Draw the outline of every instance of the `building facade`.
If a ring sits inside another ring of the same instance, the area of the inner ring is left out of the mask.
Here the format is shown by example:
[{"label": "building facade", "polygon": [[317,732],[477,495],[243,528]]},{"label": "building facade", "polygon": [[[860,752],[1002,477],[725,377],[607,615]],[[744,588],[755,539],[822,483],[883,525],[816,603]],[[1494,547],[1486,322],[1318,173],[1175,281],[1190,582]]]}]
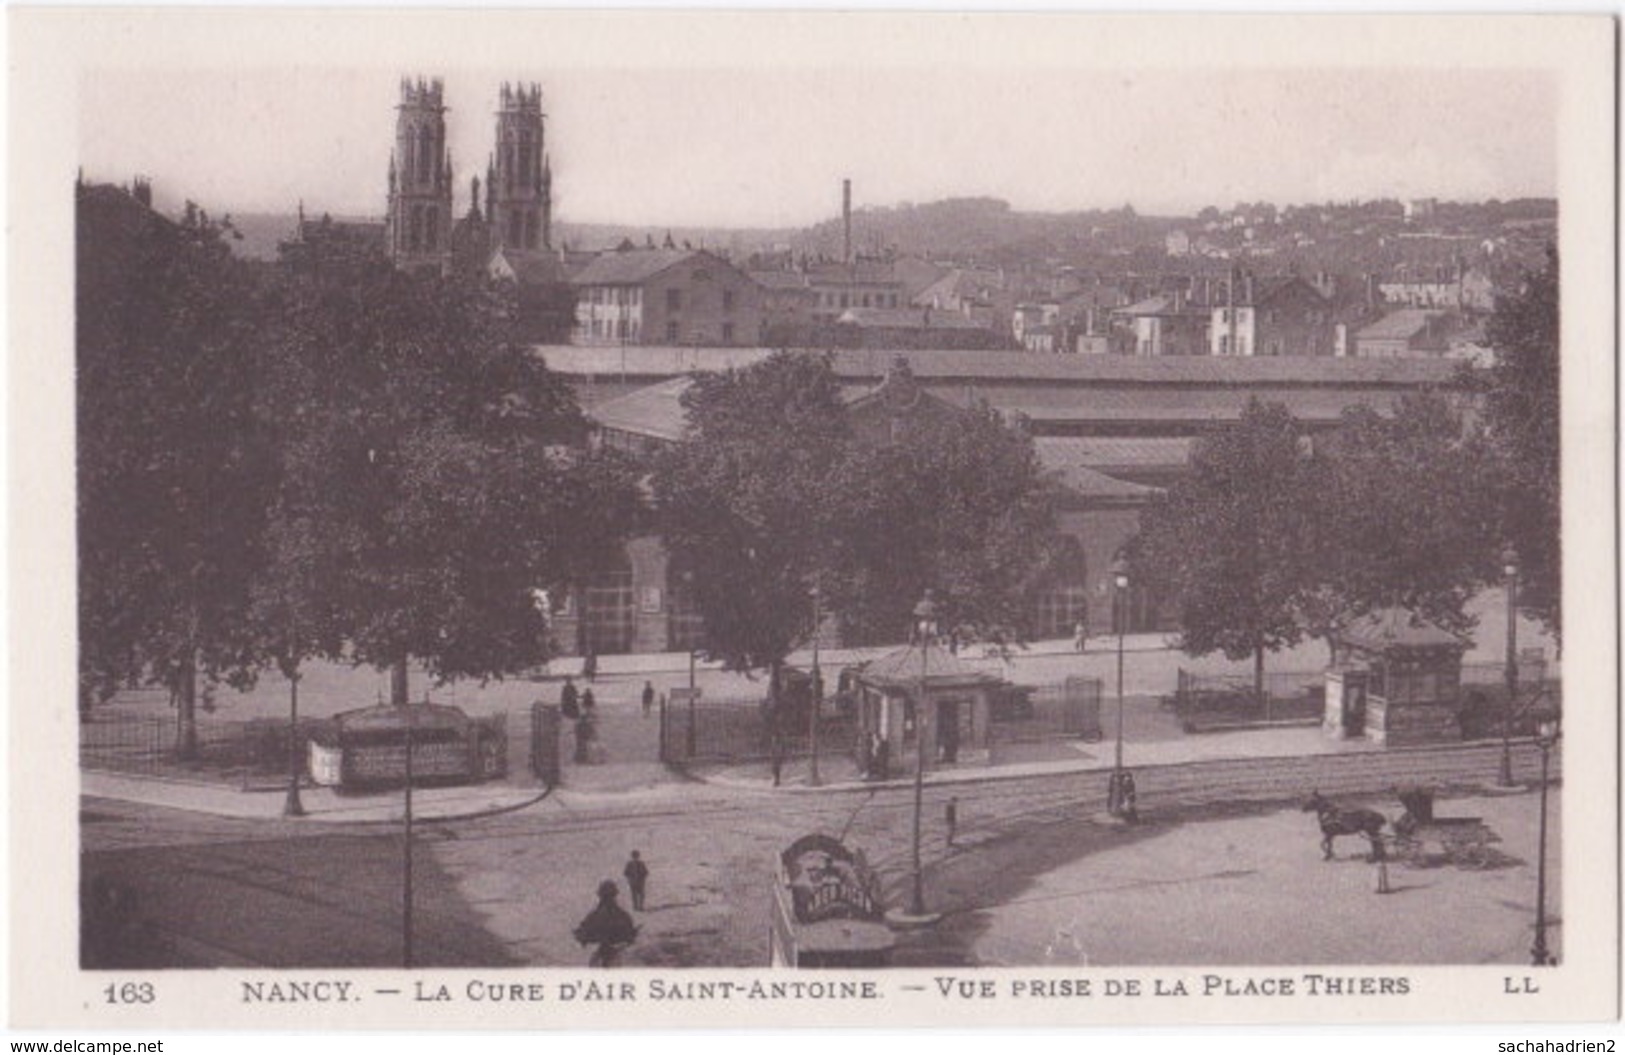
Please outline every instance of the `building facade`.
[{"label": "building facade", "polygon": [[762,286],[720,256],[704,250],[648,249],[631,248],[602,253],[571,277],[576,296],[574,343],[586,345],[665,344],[715,347],[756,346],[762,331]]}]

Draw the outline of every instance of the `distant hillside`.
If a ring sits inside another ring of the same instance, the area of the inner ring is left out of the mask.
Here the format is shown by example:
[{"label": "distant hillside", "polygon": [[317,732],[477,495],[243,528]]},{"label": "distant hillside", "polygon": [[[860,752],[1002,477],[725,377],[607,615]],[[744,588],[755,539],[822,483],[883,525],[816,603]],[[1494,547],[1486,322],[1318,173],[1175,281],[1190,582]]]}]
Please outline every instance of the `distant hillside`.
[{"label": "distant hillside", "polygon": [[[275,260],[279,243],[292,237],[297,226],[297,213],[232,213],[231,222],[241,237],[233,242],[233,250],[241,257],[257,260]],[[335,221],[382,222],[380,217],[334,216]],[[308,220],[320,217],[306,215]]]},{"label": "distant hillside", "polygon": [[[1119,244],[1127,246],[1161,238],[1178,221],[1138,216],[1129,209],[1057,213],[1017,212],[1001,199],[979,197],[947,200],[924,204],[859,209],[853,216],[853,248],[869,254],[894,249],[901,254],[1002,263],[1071,256],[1086,248],[1100,249]],[[836,258],[843,252],[843,223],[838,216],[807,229],[796,242],[797,250]]]}]

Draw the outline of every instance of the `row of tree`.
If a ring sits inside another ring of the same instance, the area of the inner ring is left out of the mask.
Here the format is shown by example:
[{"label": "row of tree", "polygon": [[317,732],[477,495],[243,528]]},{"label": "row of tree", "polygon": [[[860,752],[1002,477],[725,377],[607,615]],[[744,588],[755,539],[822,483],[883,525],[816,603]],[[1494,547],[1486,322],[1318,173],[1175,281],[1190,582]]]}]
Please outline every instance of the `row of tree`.
[{"label": "row of tree", "polygon": [[80,673],[82,708],[133,681],[169,686],[180,712],[180,753],[196,752],[195,713],[200,678],[243,685],[271,666],[293,680],[307,658],[334,657],[396,669],[392,696],[404,703],[406,658],[415,657],[439,678],[499,676],[546,659],[545,614],[535,605],[534,587],[579,581],[609,559],[641,514],[635,476],[627,464],[582,446],[586,424],[567,387],[511,337],[512,299],[483,283],[399,272],[378,253],[348,251],[337,243],[269,268],[236,259],[227,248],[228,229],[194,208],[177,224],[81,187],[77,298]]},{"label": "row of tree", "polygon": [[1177,609],[1186,651],[1255,659],[1256,689],[1262,694],[1264,653],[1327,634],[1346,618],[1378,608],[1400,607],[1454,630],[1471,625],[1464,605],[1476,591],[1501,580],[1509,556],[1519,570],[1521,608],[1561,632],[1559,347],[1557,259],[1553,255],[1544,271],[1529,275],[1522,289],[1503,298],[1488,332],[1498,358],[1489,371],[1465,368],[1454,396],[1431,393],[1401,398],[1387,415],[1362,405],[1347,409],[1337,430],[1312,442],[1283,405],[1251,402],[1238,424],[1203,436],[1193,447],[1190,471],[1148,511],[1132,550],[1139,578]]}]

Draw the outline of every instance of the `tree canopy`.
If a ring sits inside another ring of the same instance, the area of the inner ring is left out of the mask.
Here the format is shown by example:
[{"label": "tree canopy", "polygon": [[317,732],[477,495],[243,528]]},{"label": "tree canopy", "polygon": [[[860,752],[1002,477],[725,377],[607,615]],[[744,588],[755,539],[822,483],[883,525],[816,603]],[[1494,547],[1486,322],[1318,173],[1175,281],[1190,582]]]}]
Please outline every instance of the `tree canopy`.
[{"label": "tree canopy", "polygon": [[1400,607],[1458,632],[1470,626],[1464,607],[1475,591],[1498,576],[1500,544],[1497,497],[1489,481],[1488,453],[1481,437],[1443,395],[1428,393],[1405,397],[1386,415],[1360,404],[1345,411],[1337,431],[1320,444],[1314,518],[1319,525],[1316,564],[1321,608],[1307,612],[1310,627],[1319,635],[1334,622],[1378,608]]},{"label": "tree canopy", "polygon": [[231,229],[192,206],[179,224],[160,217],[113,188],[79,187],[76,309],[78,540],[81,707],[86,707],[134,678],[166,685],[178,701],[181,754],[195,751],[196,674],[239,680],[251,676],[253,659],[243,640],[244,613],[274,466],[263,435],[252,426],[249,404],[255,387],[256,275],[231,255],[225,240]]},{"label": "tree canopy", "polygon": [[698,376],[684,399],[690,422],[690,436],[663,456],[653,477],[661,530],[668,546],[694,576],[692,590],[706,625],[709,652],[735,668],[773,667],[813,630],[810,591],[816,584],[849,641],[897,640],[906,630],[910,611],[928,588],[935,590],[949,623],[1016,629],[1025,613],[1023,590],[1042,563],[1054,530],[1054,488],[1042,472],[1030,440],[985,408],[912,414],[885,441],[859,434],[827,358],[781,353],[746,369]]},{"label": "tree canopy", "polygon": [[1316,546],[1314,461],[1301,438],[1299,427],[1285,407],[1252,399],[1236,425],[1204,434],[1192,448],[1190,472],[1147,510],[1135,548],[1135,570],[1161,595],[1170,597],[1180,612],[1184,649],[1196,656],[1218,650],[1233,660],[1253,656],[1260,690],[1265,652],[1298,643],[1306,634],[1305,603],[1314,587]]},{"label": "tree canopy", "polygon": [[1556,633],[1561,633],[1561,443],[1559,258],[1553,250],[1542,270],[1526,274],[1522,289],[1500,296],[1486,336],[1497,356],[1483,383],[1485,425],[1496,455],[1504,534],[1514,549],[1520,569],[1519,606],[1541,619]]}]

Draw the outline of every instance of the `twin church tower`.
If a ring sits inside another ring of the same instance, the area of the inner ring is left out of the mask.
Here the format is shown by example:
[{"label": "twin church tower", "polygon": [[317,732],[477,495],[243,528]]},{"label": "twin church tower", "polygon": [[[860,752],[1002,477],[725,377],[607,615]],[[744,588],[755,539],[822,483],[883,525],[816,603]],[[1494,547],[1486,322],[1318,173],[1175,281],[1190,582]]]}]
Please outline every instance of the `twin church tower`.
[{"label": "twin church tower", "polygon": [[486,170],[482,215],[479,177],[472,179],[470,209],[463,221],[454,221],[452,161],[448,145],[442,80],[402,79],[397,114],[395,147],[389,165],[385,244],[388,255],[400,268],[449,271],[455,253],[504,251],[509,257],[551,250],[551,168],[545,148],[545,122],[539,85],[501,85],[495,144]]}]

